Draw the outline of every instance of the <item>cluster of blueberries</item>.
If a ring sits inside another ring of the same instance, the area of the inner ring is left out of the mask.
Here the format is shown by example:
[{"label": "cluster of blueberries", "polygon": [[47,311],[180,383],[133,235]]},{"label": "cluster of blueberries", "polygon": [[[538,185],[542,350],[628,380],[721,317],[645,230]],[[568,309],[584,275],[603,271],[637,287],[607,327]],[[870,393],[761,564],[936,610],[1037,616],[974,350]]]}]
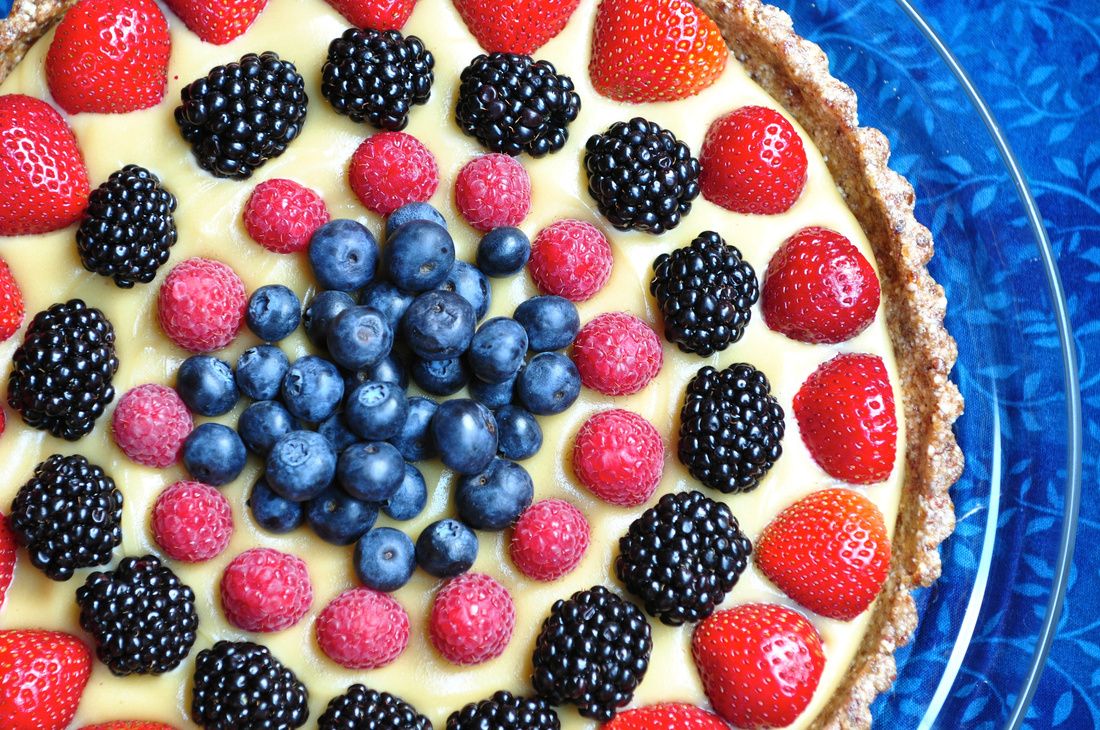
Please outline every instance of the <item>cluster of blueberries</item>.
[{"label": "cluster of blueberries", "polygon": [[[414,203],[397,210],[387,219],[385,247],[358,221],[333,220],[315,232],[308,249],[311,267],[322,288],[304,310],[293,291],[279,284],[262,287],[251,296],[246,313],[247,326],[266,343],[243,352],[234,369],[218,358],[198,354],[181,363],[176,388],[193,413],[219,417],[234,408],[241,394],[253,400],[239,418],[236,431],[218,423],[201,423],[184,443],[182,459],[193,477],[216,486],[234,480],[245,467],[246,449],[265,459],[265,471],[250,494],[249,507],[257,523],[271,532],[288,532],[307,522],[320,538],[340,546],[356,543],[354,565],[362,583],[377,590],[392,591],[407,583],[416,565],[441,578],[466,572],[478,555],[475,530],[501,530],[511,525],[533,500],[533,479],[518,462],[539,452],[543,436],[535,416],[561,413],[577,399],[581,385],[575,364],[559,351],[571,345],[581,324],[574,304],[558,296],[538,296],[521,303],[512,317],[496,317],[479,324],[491,306],[489,278],[514,275],[526,265],[531,243],[518,228],[497,228],[480,240],[475,265],[455,259],[455,246],[442,216],[428,204]],[[436,457],[460,476],[453,496],[460,520],[444,519],[427,526],[414,543],[403,531],[374,525],[380,511],[401,522],[418,516],[427,502],[427,484],[414,463]],[[309,354],[292,363],[276,344],[301,326],[328,358]],[[410,378],[426,394],[446,397],[467,386],[470,397],[438,401],[407,393]]]}]

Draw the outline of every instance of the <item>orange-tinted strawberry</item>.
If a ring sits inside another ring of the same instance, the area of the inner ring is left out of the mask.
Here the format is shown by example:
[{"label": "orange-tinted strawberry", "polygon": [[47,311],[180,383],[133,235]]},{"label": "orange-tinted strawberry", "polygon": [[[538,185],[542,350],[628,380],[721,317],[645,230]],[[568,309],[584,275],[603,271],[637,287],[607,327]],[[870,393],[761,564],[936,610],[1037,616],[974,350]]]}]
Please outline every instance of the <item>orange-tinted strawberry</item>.
[{"label": "orange-tinted strawberry", "polygon": [[416,4],[416,0],[326,0],[326,2],[340,13],[353,25],[360,28],[369,28],[377,31],[400,30],[408,20]]},{"label": "orange-tinted strawberry", "polygon": [[695,95],[710,86],[724,72],[730,53],[716,24],[689,0],[602,0],[598,7],[589,70],[593,85],[597,92],[614,100],[635,103],[679,100]]},{"label": "orange-tinted strawberry", "polygon": [[[0,342],[6,341],[17,331],[22,324],[25,313],[25,306],[21,290],[8,265],[4,260],[0,257]],[[0,416],[0,424],[2,424],[2,416]],[[2,425],[0,425],[0,433],[2,433]]]},{"label": "orange-tinted strawberry", "polygon": [[635,709],[620,713],[610,722],[602,726],[604,730],[729,730],[729,725],[720,718],[712,713],[695,706],[681,703],[666,703]]},{"label": "orange-tinted strawberry", "polygon": [[112,722],[101,723],[93,725],[84,726],[81,730],[177,730],[174,726],[158,722],[144,721],[110,721]]},{"label": "orange-tinted strawberry", "polygon": [[[15,566],[17,558],[17,540],[8,526],[6,517],[0,512],[0,612],[3,609],[8,589],[10,588],[14,575]],[[0,412],[0,434],[5,420],[2,411]]]},{"label": "orange-tinted strawberry", "polygon": [[697,626],[692,638],[692,654],[706,694],[717,713],[735,726],[745,728],[763,728],[784,727],[792,723],[807,707],[819,682],[825,661],[820,635],[804,616],[788,608],[773,604],[746,604],[715,613]]},{"label": "orange-tinted strawberry", "polygon": [[891,555],[891,547],[882,513],[869,499],[849,489],[833,488],[811,494],[782,511],[762,532],[754,552],[756,564],[767,577],[796,602],[820,615],[839,620],[851,620],[867,609],[879,593],[888,572]]},{"label": "orange-tinted strawberry", "polygon": [[815,462],[830,476],[850,483],[867,484],[883,481],[891,474],[896,455],[897,421],[893,391],[881,356],[866,354],[841,354],[821,365],[803,384],[794,397],[793,408],[803,440]]},{"label": "orange-tinted strawberry", "polygon": [[486,51],[530,55],[563,30],[581,0],[454,0],[455,5],[467,27]]},{"label": "orange-tinted strawberry", "polygon": [[75,714],[90,673],[91,656],[86,646],[74,636],[59,632],[39,630],[0,630],[0,718],[4,719],[3,730],[62,730],[68,726]]},{"label": "orange-tinted strawberry", "polygon": [[228,43],[243,34],[253,23],[268,4],[268,0],[164,0],[170,9],[185,23],[187,27],[205,42],[221,45]]}]

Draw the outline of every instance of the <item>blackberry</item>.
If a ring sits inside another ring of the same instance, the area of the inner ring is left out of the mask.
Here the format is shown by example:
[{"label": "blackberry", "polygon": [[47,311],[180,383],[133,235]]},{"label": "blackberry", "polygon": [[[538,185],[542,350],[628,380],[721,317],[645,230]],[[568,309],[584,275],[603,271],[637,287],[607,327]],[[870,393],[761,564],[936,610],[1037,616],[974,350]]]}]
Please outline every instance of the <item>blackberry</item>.
[{"label": "blackberry", "polygon": [[554,704],[574,703],[582,716],[605,722],[611,719],[619,709],[631,701],[634,691],[646,673],[652,648],[651,629],[642,611],[600,585],[555,603],[538,636],[533,657],[533,685],[539,696]]},{"label": "blackberry", "polygon": [[346,693],[332,699],[318,721],[318,730],[432,730],[432,723],[403,700],[386,692],[379,692],[359,684],[350,686]]},{"label": "blackberry", "polygon": [[265,647],[248,641],[219,641],[212,648],[201,651],[196,659],[193,680],[191,710],[192,721],[206,730],[292,730],[306,724],[309,715],[308,692],[303,683]]},{"label": "blackberry", "polygon": [[29,326],[22,343],[13,355],[13,369],[8,386],[8,403],[30,427],[46,431],[59,438],[75,441],[91,431],[97,419],[114,397],[113,377],[119,365],[114,346],[115,333],[112,325],[100,310],[88,307],[82,300],[76,299],[56,304],[36,315]]},{"label": "blackberry", "polygon": [[699,195],[700,162],[691,154],[689,147],[675,137],[673,133],[644,118],[637,117],[627,122],[614,123],[605,133],[591,136],[587,142],[584,163],[588,178],[588,192],[595,201],[601,214],[618,230],[636,230],[659,234],[675,228],[691,209],[693,200]]},{"label": "blackberry", "polygon": [[678,455],[691,474],[705,485],[725,493],[739,493],[754,490],[782,453],[781,441],[785,432],[784,411],[770,391],[770,385],[765,375],[749,364],[731,364],[721,372],[710,366],[702,367],[687,386],[685,402],[681,410]]},{"label": "blackberry", "polygon": [[88,206],[76,236],[78,252],[84,266],[88,271],[112,278],[119,288],[130,288],[136,283],[150,283],[161,266],[168,261],[171,247],[177,242],[177,231],[173,215],[177,205],[176,197],[162,187],[156,175],[138,165],[129,165],[113,174],[90,195]]},{"label": "blackberry", "polygon": [[713,500],[698,491],[688,491],[664,496],[634,521],[619,542],[620,552],[615,562],[615,572],[630,592],[642,600],[647,611],[667,625],[675,626],[707,618],[733,588],[747,565],[752,548],[750,540],[740,531],[738,523],[727,505]]},{"label": "blackberry", "polygon": [[726,243],[719,234],[706,230],[687,246],[659,256],[654,263],[654,276],[650,284],[650,292],[654,295],[663,314],[665,338],[685,352],[708,356],[740,340],[750,320],[752,307],[759,299],[759,287],[754,270],[736,247]]},{"label": "blackberry", "polygon": [[350,28],[329,44],[327,59],[322,69],[322,94],[339,114],[346,115],[356,122],[366,122],[379,129],[397,131],[405,129],[412,105],[425,104],[429,98],[433,81],[434,57],[425,47],[420,38],[413,36],[406,37],[396,30],[380,31],[366,29]]},{"label": "blackberry", "polygon": [[246,179],[269,159],[279,156],[300,133],[307,113],[308,100],[303,79],[292,62],[281,60],[276,53],[268,51],[261,54],[246,54],[237,62],[213,68],[207,75],[192,82],[182,90],[180,106],[175,109],[175,119],[185,140],[191,144],[193,153],[199,166],[218,177]]},{"label": "blackberry", "polygon": [[125,557],[113,571],[91,573],[75,596],[80,609],[80,626],[94,638],[98,658],[117,676],[136,674],[162,674],[175,668],[187,657],[195,641],[198,624],[194,592],[155,556],[148,555],[139,558]]},{"label": "blackberry", "polygon": [[558,74],[550,62],[516,54],[494,53],[490,55],[478,55],[462,73],[456,112],[456,120],[460,128],[490,150],[515,156],[523,152],[538,157],[561,150],[568,138],[568,125],[576,119],[581,103],[572,81],[568,76]]},{"label": "blackberry", "polygon": [[98,466],[91,464],[82,455],[64,456],[54,454],[37,466],[31,479],[20,488],[12,504],[8,524],[20,543],[25,546],[31,562],[53,580],[64,581],[72,577],[76,569],[105,565],[111,561],[113,550],[122,542],[121,524],[123,497],[112,479]]},{"label": "blackberry", "polygon": [[461,709],[452,713],[447,721],[446,730],[560,730],[561,726],[560,721],[555,710],[542,699],[517,697],[506,691],[498,691],[489,699],[470,703]]}]

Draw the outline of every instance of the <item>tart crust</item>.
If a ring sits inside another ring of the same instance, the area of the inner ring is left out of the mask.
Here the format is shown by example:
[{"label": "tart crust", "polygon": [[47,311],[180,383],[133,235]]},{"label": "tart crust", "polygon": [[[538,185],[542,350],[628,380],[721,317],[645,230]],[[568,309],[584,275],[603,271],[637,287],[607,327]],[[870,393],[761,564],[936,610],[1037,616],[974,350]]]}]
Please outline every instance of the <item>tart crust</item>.
[{"label": "tart crust", "polygon": [[[858,126],[856,93],[830,75],[827,55],[815,44],[799,37],[788,14],[759,0],[694,0],[718,25],[732,51],[754,80],[795,117],[820,149],[837,184],[872,245],[881,279],[890,336],[898,358],[906,424],[906,474],[894,537],[891,569],[858,653],[838,690],[812,725],[816,728],[866,728],[871,726],[870,706],[878,694],[888,689],[896,678],[895,650],[908,642],[918,621],[912,591],[932,584],[941,573],[938,545],[954,530],[955,518],[949,490],[963,471],[963,457],[951,428],[964,409],[960,393],[948,377],[957,357],[957,346],[942,324],[947,304],[943,289],[926,270],[934,249],[930,232],[914,219],[914,190],[907,180],[888,168],[889,142],[879,130]],[[0,23],[0,82],[30,47],[77,0],[17,0],[9,18]]]}]

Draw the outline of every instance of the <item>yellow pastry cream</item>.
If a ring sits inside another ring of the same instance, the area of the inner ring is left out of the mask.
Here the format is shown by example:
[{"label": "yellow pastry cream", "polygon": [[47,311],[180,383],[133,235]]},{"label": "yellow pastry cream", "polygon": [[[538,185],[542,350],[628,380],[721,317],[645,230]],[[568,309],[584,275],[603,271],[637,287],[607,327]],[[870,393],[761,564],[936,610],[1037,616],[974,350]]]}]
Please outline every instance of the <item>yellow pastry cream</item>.
[{"label": "yellow pastry cream", "polygon": [[[782,509],[802,496],[835,483],[812,461],[800,437],[790,402],[806,376],[840,351],[880,354],[894,384],[898,374],[882,311],[864,333],[837,346],[800,344],[766,328],[757,304],[743,339],[723,352],[703,359],[664,343],[664,366],[656,379],[633,397],[610,398],[586,389],[565,413],[540,419],[546,440],[539,454],[523,463],[534,479],[536,499],[560,497],[577,505],[590,520],[592,544],[577,569],[554,583],[538,583],[521,575],[508,559],[508,533],[479,533],[480,551],[473,570],[491,574],[510,590],[518,617],[511,643],[500,657],[475,667],[451,666],[431,647],[426,618],[438,581],[421,571],[393,595],[409,612],[412,636],[403,656],[387,667],[369,671],[346,670],[322,655],[315,638],[314,617],[332,598],[356,584],[350,549],[327,545],[304,527],[288,535],[272,535],[255,526],[245,502],[262,464],[252,456],[244,474],[222,490],[233,506],[236,530],[228,549],[204,565],[168,563],[195,592],[200,620],[197,643],[187,661],[165,675],[117,677],[97,661],[73,726],[118,719],[149,719],[189,729],[190,680],[195,654],[219,640],[252,640],[264,644],[309,687],[312,724],[330,700],[355,682],[401,696],[442,729],[450,712],[501,689],[530,695],[531,656],[538,630],[554,601],[597,584],[617,585],[611,568],[619,538],[643,508],[613,508],[584,491],[571,471],[572,444],[579,426],[596,411],[612,407],[634,410],[654,424],[665,440],[668,458],[657,494],[695,488],[727,503],[751,539]],[[155,108],[123,115],[81,114],[67,118],[77,135],[94,185],[131,162],[151,169],[178,198],[179,241],[155,282],[119,290],[109,279],[86,272],[78,259],[72,228],[41,236],[0,239],[0,252],[22,286],[29,315],[75,296],[104,311],[116,329],[120,368],[114,381],[118,394],[143,383],[172,384],[185,353],[165,338],[156,319],[155,294],[171,266],[194,255],[218,259],[234,267],[250,291],[266,284],[285,283],[307,302],[316,288],[303,255],[276,255],[249,240],[240,216],[254,185],[269,178],[290,178],[321,192],[333,217],[357,218],[382,239],[382,221],[359,204],[347,182],[348,162],[359,143],[374,130],[335,113],[320,94],[320,71],[329,43],[348,23],[322,0],[273,0],[249,31],[224,47],[203,43],[166,9],[173,41],[167,97]],[[653,259],[712,229],[739,248],[760,277],[782,241],[805,226],[825,226],[846,235],[873,262],[866,238],[842,199],[820,154],[799,127],[809,160],[806,190],[788,213],[771,216],[736,215],[699,198],[680,226],[665,235],[615,231],[601,218],[587,192],[582,153],[587,138],[617,122],[641,115],[678,135],[697,155],[712,119],[749,103],[779,108],[733,58],[717,82],[696,97],[672,103],[625,105],[600,97],[589,83],[587,64],[596,0],[583,0],[565,30],[536,53],[572,79],[583,102],[564,149],[544,158],[521,157],[532,182],[533,206],[521,228],[531,236],[555,220],[574,217],[603,229],[615,252],[612,279],[594,298],[579,305],[582,324],[604,311],[630,311],[660,331],[659,313],[648,291]],[[269,49],[294,62],[306,80],[310,103],[304,131],[283,155],[266,163],[248,182],[217,179],[197,166],[172,117],[182,87],[218,65]],[[678,414],[686,384],[702,365],[725,366],[734,362],[749,362],[764,372],[787,416],[782,456],[755,491],[724,496],[697,483],[675,458]],[[461,166],[485,151],[453,121],[460,71],[481,51],[449,0],[420,0],[403,33],[420,36],[437,59],[430,102],[413,110],[407,131],[422,140],[438,158],[441,183],[432,203],[445,213],[461,259],[471,260],[479,237],[455,212],[452,185]],[[91,434],[72,444],[27,427],[11,412],[0,445],[0,508],[6,513],[17,490],[48,455],[80,453],[107,470],[124,494],[123,541],[116,557],[158,552],[149,530],[151,504],[163,488],[188,476],[180,465],[157,471],[128,461],[110,439],[110,408]],[[219,578],[231,558],[255,545],[275,548],[305,558],[315,593],[313,610],[294,627],[275,634],[249,635],[226,622],[218,597]],[[2,628],[40,627],[81,634],[74,594],[88,570],[61,584],[47,579],[21,552],[15,578],[0,619]],[[690,655],[690,625],[672,629],[651,618],[654,644],[649,670],[634,696],[635,706],[674,700],[708,706]],[[822,636],[827,660],[814,700],[794,727],[807,726],[843,680],[867,626],[870,611],[847,623],[807,614]],[[419,464],[429,485],[429,505],[415,521],[391,524],[415,537],[425,525],[451,514],[455,476],[431,461]],[[43,70],[51,32],[38,42],[0,89],[50,99]],[[758,601],[795,605],[749,565],[723,606]],[[901,452],[888,482],[857,488],[880,508],[892,534],[904,472]],[[494,282],[491,316],[511,314],[519,303],[538,292],[524,273]],[[246,331],[217,356],[231,362],[258,340]],[[558,708],[565,730],[596,728],[569,706]],[[292,359],[311,350],[301,330],[281,344]],[[9,363],[20,335],[0,345],[0,362]],[[218,420],[234,426],[243,404]]]}]

